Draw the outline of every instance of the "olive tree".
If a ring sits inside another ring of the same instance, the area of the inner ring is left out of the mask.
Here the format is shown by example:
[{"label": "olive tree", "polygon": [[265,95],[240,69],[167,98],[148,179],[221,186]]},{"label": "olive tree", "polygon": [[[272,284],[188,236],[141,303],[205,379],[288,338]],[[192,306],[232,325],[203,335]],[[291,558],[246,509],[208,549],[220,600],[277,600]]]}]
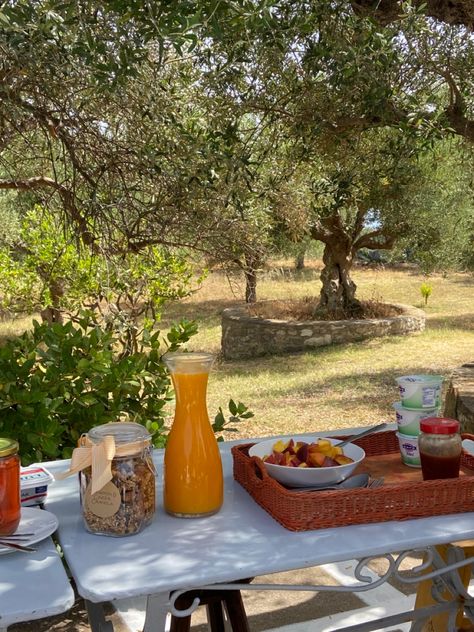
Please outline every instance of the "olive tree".
[{"label": "olive tree", "polygon": [[[92,2],[20,2],[2,4],[0,46],[3,53],[0,110],[0,189],[34,193],[34,201],[63,214],[83,242],[96,251],[135,252],[158,243],[172,248],[184,246],[239,262],[247,277],[248,298],[255,298],[255,271],[268,251],[270,233],[281,220],[272,213],[295,169],[303,167],[314,174],[305,185],[311,193],[311,219],[303,231],[325,242],[322,306],[345,308],[357,307],[349,271],[356,248],[371,244],[390,248],[400,223],[393,196],[403,194],[414,171],[416,157],[444,134],[455,133],[471,139],[472,82],[468,70],[472,57],[472,37],[461,18],[449,19],[445,25],[435,24],[425,15],[436,15],[434,4],[424,8],[391,2],[380,4],[374,13],[370,2],[315,3],[310,0],[245,1],[153,3],[144,12],[141,6],[113,0],[105,6]],[[364,175],[345,158],[351,151],[370,172]],[[397,152],[402,157],[401,166],[395,165]],[[369,222],[370,213],[384,217]]]}]

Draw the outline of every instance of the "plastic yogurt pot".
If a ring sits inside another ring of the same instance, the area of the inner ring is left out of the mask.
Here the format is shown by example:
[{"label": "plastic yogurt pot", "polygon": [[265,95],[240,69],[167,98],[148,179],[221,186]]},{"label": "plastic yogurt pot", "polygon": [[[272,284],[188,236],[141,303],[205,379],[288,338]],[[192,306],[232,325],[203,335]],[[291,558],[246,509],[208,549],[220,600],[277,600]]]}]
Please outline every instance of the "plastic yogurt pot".
[{"label": "plastic yogurt pot", "polygon": [[420,429],[420,420],[426,418],[433,416],[435,417],[439,416],[439,408],[413,409],[404,407],[402,402],[396,402],[392,405],[396,413],[396,418],[398,426],[398,430],[401,434],[415,436],[419,435]]},{"label": "plastic yogurt pot", "polygon": [[418,436],[405,435],[398,432],[397,437],[399,441],[400,452],[402,461],[405,465],[412,467],[421,467],[420,455],[418,445]]},{"label": "plastic yogurt pot", "polygon": [[439,408],[441,401],[441,388],[443,380],[443,376],[435,375],[410,375],[396,378],[399,388],[402,404],[405,408],[422,409],[428,409]]}]

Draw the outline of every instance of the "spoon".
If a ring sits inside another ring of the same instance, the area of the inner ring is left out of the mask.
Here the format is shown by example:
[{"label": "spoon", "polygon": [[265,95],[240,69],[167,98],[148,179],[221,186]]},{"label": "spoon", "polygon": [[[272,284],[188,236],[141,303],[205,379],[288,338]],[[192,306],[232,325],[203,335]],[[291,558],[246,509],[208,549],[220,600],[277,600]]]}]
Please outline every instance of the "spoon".
[{"label": "spoon", "polygon": [[341,447],[355,440],[371,434],[386,427],[388,423],[384,422],[377,425],[367,429],[360,433],[351,436],[338,443],[336,446]]},{"label": "spoon", "polygon": [[309,486],[305,487],[291,488],[291,491],[296,492],[314,491],[331,490],[347,489],[361,487],[367,487],[369,480],[369,473],[360,473],[347,478],[340,483],[334,485],[324,486]]}]

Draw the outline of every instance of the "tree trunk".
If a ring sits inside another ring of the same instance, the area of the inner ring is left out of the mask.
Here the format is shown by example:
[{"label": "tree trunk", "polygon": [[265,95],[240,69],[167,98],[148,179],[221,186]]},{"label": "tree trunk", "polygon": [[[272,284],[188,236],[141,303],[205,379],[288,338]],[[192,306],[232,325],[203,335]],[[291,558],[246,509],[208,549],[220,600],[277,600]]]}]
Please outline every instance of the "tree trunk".
[{"label": "tree trunk", "polygon": [[320,302],[316,310],[317,313],[331,316],[337,318],[356,315],[361,309],[361,303],[355,298],[356,286],[350,277],[350,273],[354,255],[352,249],[352,244],[344,243],[340,241],[332,241],[325,244],[323,259],[324,268],[321,273],[322,288],[320,294]]},{"label": "tree trunk", "polygon": [[244,272],[246,284],[245,295],[245,299],[246,303],[255,303],[257,299],[256,291],[257,281],[257,275],[255,270],[251,268],[245,268]]},{"label": "tree trunk", "polygon": [[305,256],[306,248],[302,248],[297,254],[295,258],[295,270],[300,271],[304,269],[305,265]]},{"label": "tree trunk", "polygon": [[57,279],[50,279],[49,284],[51,303],[52,304],[41,311],[41,316],[44,322],[51,324],[55,322],[63,323],[63,316],[60,307],[60,300],[64,293],[64,289],[62,281]]}]

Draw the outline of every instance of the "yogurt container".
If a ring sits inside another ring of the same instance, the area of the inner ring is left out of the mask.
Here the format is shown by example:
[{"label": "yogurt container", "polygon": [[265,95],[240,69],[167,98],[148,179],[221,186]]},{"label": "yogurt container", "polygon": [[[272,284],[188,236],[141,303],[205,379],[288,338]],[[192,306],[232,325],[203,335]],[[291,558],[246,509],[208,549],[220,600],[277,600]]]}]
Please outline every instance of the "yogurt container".
[{"label": "yogurt container", "polygon": [[402,461],[405,465],[412,467],[421,467],[420,455],[418,445],[418,437],[403,434],[398,432],[397,437],[399,441],[400,452]]},{"label": "yogurt container", "polygon": [[396,402],[392,405],[396,413],[396,418],[398,426],[398,431],[404,435],[417,436],[420,431],[420,420],[426,418],[439,416],[439,407],[422,409],[408,408],[403,406],[402,402]]},{"label": "yogurt container", "polygon": [[431,409],[440,407],[441,401],[441,388],[444,377],[437,375],[409,375],[396,378],[399,388],[402,404],[405,408],[422,409]]}]

